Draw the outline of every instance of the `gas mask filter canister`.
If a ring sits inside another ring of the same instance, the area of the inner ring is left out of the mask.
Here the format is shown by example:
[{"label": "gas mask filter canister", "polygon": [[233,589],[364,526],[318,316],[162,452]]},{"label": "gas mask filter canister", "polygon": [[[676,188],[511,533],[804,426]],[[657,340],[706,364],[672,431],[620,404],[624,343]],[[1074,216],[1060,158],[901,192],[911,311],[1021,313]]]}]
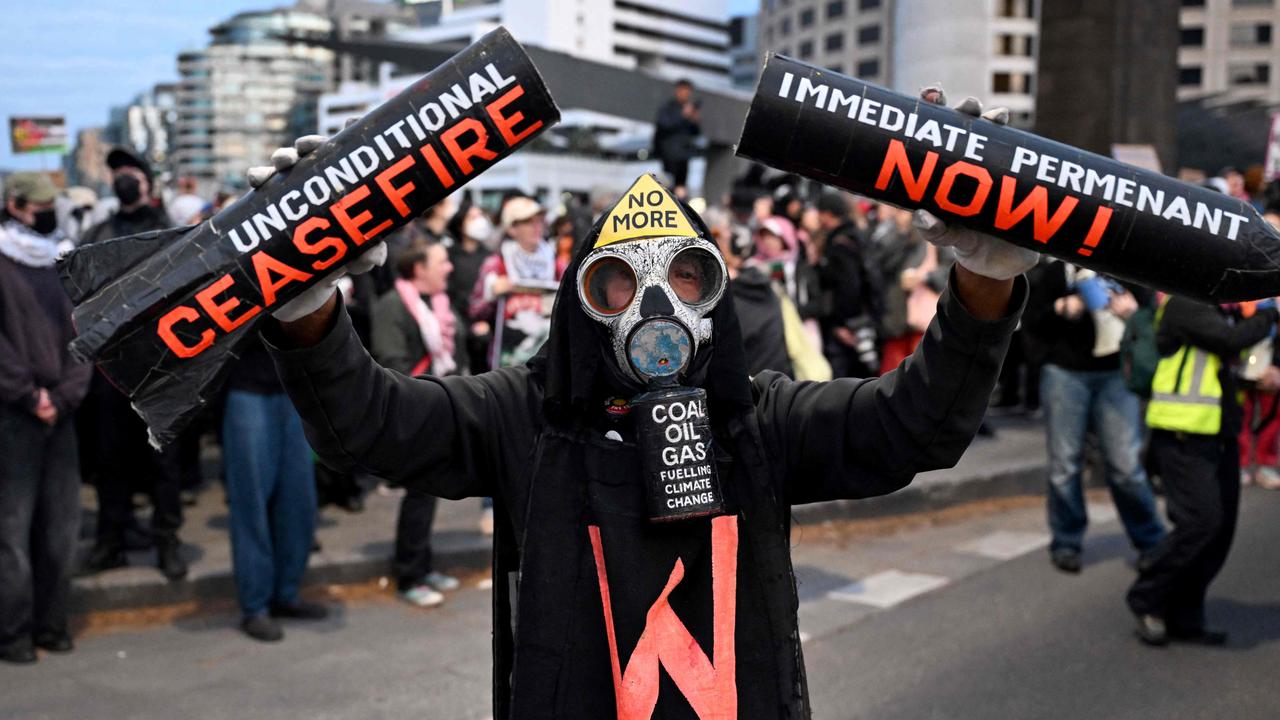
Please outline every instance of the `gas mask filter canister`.
[{"label": "gas mask filter canister", "polygon": [[725,508],[718,480],[705,389],[679,385],[699,348],[711,339],[712,325],[708,316],[723,295],[727,282],[725,265],[714,246],[696,232],[681,206],[651,175],[642,176],[607,215],[593,249],[580,266],[576,283],[583,310],[609,330],[614,358],[622,373],[648,389],[631,402],[646,483],[650,521],[663,522],[722,514]]}]

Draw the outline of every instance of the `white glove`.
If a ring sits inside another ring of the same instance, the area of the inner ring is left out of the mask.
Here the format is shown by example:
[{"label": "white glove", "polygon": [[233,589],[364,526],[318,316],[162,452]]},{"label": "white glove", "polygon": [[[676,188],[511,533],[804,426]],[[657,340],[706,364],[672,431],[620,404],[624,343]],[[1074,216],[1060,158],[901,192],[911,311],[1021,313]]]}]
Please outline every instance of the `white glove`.
[{"label": "white glove", "polygon": [[[1033,268],[1038,262],[1040,254],[1032,250],[1017,246],[987,234],[961,227],[952,228],[939,218],[925,210],[916,210],[913,215],[913,224],[924,238],[935,245],[952,247],[958,264],[976,274],[998,280],[1009,280]],[[1008,110],[1002,107],[983,112],[981,102],[970,96],[956,108],[960,112],[1003,125],[1008,122]],[[939,86],[924,88],[921,95],[927,101],[945,105],[945,95]]]},{"label": "white glove", "polygon": [[318,310],[337,292],[339,281],[348,274],[355,275],[367,272],[373,268],[381,265],[386,261],[388,250],[385,242],[379,242],[358,258],[330,274],[298,296],[276,309],[272,314],[275,318],[283,322],[293,322]]},{"label": "white glove", "polygon": [[[388,250],[385,242],[379,242],[361,256],[330,274],[295,298],[273,311],[272,316],[283,322],[293,322],[318,310],[336,293],[340,279],[349,274],[354,275],[367,272],[374,267],[380,266],[387,260]],[[255,189],[260,187],[278,172],[286,172],[301,159],[328,141],[327,137],[317,135],[308,135],[297,139],[293,148],[279,148],[271,156],[272,166],[251,167],[247,172],[248,183]]]},{"label": "white glove", "polygon": [[278,172],[286,172],[301,159],[325,143],[329,138],[319,135],[308,135],[296,139],[293,147],[277,148],[270,157],[273,166],[259,166],[249,168],[246,174],[249,185],[255,189],[259,188]]}]

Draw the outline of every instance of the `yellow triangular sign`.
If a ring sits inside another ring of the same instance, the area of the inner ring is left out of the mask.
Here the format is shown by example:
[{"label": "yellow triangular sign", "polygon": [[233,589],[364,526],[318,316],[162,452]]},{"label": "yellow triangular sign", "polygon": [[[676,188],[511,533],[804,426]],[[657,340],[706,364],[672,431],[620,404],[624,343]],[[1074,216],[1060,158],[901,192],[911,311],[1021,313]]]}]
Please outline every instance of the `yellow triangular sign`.
[{"label": "yellow triangular sign", "polygon": [[598,248],[619,242],[659,237],[697,237],[698,235],[677,200],[652,175],[646,173],[636,180],[606,216],[598,238],[593,247]]}]

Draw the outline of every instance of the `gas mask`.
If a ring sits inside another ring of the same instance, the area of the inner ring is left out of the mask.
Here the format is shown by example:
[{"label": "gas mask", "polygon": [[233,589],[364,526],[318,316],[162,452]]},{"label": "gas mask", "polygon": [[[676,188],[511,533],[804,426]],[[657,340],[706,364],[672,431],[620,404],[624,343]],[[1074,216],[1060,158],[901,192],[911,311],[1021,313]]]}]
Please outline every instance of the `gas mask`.
[{"label": "gas mask", "polygon": [[592,251],[579,268],[577,287],[584,310],[608,329],[615,361],[624,375],[647,387],[678,384],[680,374],[688,369],[698,348],[711,340],[712,324],[708,316],[722,296],[726,286],[726,268],[714,245],[697,236],[650,238],[619,242]]},{"label": "gas mask", "polygon": [[576,280],[582,309],[608,330],[613,358],[621,373],[648,389],[630,401],[646,484],[650,520],[660,522],[722,514],[724,506],[718,482],[705,389],[680,386],[699,349],[711,341],[713,329],[709,316],[726,291],[727,269],[715,245],[698,233],[682,207],[650,174],[641,177],[605,217],[592,249],[581,263]]}]

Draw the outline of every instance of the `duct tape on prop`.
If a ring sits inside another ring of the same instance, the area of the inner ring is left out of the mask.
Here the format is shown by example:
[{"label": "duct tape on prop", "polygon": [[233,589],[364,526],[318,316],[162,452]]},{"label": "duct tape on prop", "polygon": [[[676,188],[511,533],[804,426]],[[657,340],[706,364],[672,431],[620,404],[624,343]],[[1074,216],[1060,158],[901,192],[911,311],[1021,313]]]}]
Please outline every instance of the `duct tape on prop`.
[{"label": "duct tape on prop", "polygon": [[79,334],[68,348],[78,360],[94,360],[105,376],[130,399],[158,447],[170,441],[216,397],[234,362],[252,342],[264,318],[377,245],[384,238],[532,140],[559,119],[559,112],[528,55],[506,30],[499,27],[371,111],[297,163],[199,225],[84,245],[59,263],[64,287],[75,303],[74,320]]},{"label": "duct tape on prop", "polygon": [[646,484],[649,519],[654,522],[665,522],[724,514],[724,504],[717,474],[711,429],[706,408],[706,392],[699,388],[672,388],[641,394],[632,403],[632,415],[635,420]]}]

